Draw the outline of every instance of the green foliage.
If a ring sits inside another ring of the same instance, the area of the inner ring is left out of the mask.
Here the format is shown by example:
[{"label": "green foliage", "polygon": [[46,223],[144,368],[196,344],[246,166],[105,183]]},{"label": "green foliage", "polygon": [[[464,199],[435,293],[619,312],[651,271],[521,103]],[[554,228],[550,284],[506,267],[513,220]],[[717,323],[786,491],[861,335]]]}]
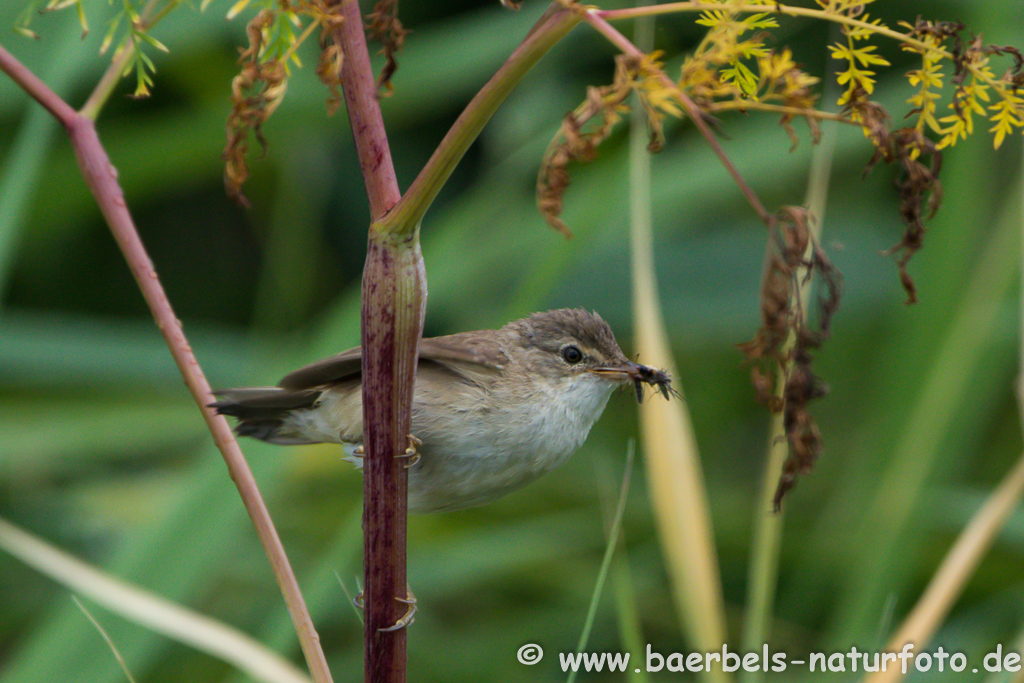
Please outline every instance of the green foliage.
[{"label": "green foliage", "polygon": [[46,4],[41,7],[41,0],[30,0],[19,15],[14,23],[14,30],[28,38],[38,39],[39,35],[31,29],[31,24],[37,13],[64,9],[72,6],[76,8],[78,20],[84,37],[88,32],[88,25],[82,0],[47,0]]},{"label": "green foliage", "polygon": [[[118,29],[123,20],[126,25],[126,34],[119,41],[113,55],[114,59],[121,55],[130,44],[132,49],[122,71],[122,77],[128,78],[135,71],[137,81],[133,97],[148,97],[153,84],[152,75],[156,71],[155,66],[144,50],[144,43],[163,52],[168,52],[168,48],[148,33],[146,23],[129,0],[122,0],[122,8],[111,21],[106,35],[100,49],[101,54],[106,52],[111,44],[116,40]],[[182,0],[171,0],[166,9],[172,9]]]},{"label": "green foliage", "polygon": [[[148,32],[152,23],[181,4],[184,0],[164,0],[160,2],[146,2],[139,0],[135,3],[130,0],[108,0],[109,4],[118,6],[116,13],[109,21],[107,30],[99,49],[100,54],[107,53],[111,45],[117,45],[112,55],[115,60],[124,53],[127,57],[123,65],[121,76],[127,79],[134,72],[136,85],[133,96],[138,98],[150,96],[153,83],[152,77],[156,69],[152,60],[146,53],[146,46],[162,52],[168,52],[168,48]],[[55,11],[75,7],[84,38],[89,32],[84,0],[47,0],[46,4],[39,8],[40,0],[32,0],[25,8],[14,24],[15,30],[27,37],[39,38],[30,25],[36,13]]]},{"label": "green foliage", "polygon": [[[820,462],[789,496],[770,648],[793,656],[869,643],[904,617],[949,544],[1022,450],[1016,401],[1019,246],[1019,92],[989,84],[980,53],[963,81],[963,107],[937,98],[934,116],[941,127],[1002,127],[998,154],[982,136],[963,139],[944,161],[945,201],[912,268],[921,302],[905,308],[883,251],[901,230],[885,169],[864,180],[865,142],[860,130],[839,131],[823,240],[845,278],[847,295],[817,369],[834,391],[814,409],[827,443]],[[0,431],[0,514],[129,582],[238,626],[284,653],[298,656],[289,622],[239,502],[60,136],[44,135],[26,115],[26,97],[0,78],[0,201],[23,197],[20,213],[0,213]],[[358,283],[365,247],[365,201],[344,118],[323,116],[324,89],[311,78],[295,78],[266,130],[272,142],[248,182],[253,208],[244,212],[225,199],[220,151],[243,26],[210,13],[171,12],[151,33],[173,50],[158,59],[150,101],[111,97],[99,127],[142,233],[200,359],[217,386],[272,383],[291,368],[356,344]],[[513,93],[422,226],[429,280],[428,335],[492,326],[536,309],[577,304],[600,311],[631,349],[623,151],[613,133],[591,166],[575,170],[564,217],[576,236],[565,242],[537,214],[530,186],[559,118],[583,100],[587,84],[608,82],[614,67],[601,40],[580,28]],[[594,434],[573,461],[530,487],[483,509],[410,520],[410,576],[421,608],[410,634],[411,680],[564,680],[554,661],[577,644],[605,549],[595,460],[619,473],[626,442],[637,430],[628,396],[615,396]],[[752,400],[747,371],[735,347],[755,326],[765,235],[701,140],[666,117],[667,147],[654,161],[657,266],[666,317],[703,458],[728,606],[737,612],[747,604],[747,561],[761,475],[768,417]],[[286,449],[245,445],[312,609],[337,681],[357,679],[362,666],[361,631],[335,575],[349,584],[359,569],[359,479],[329,446]],[[543,3],[525,3],[519,15],[486,5],[470,13],[438,3],[402,4],[412,32],[384,106],[403,188],[441,138],[449,122],[543,12]],[[0,682],[124,680],[107,646],[61,588],[0,554]],[[1024,548],[1024,516],[1016,514],[935,639],[979,662],[995,645],[1019,643],[1024,616],[1019,567]],[[660,652],[689,651],[679,629],[640,470],[623,517],[623,544],[642,641]],[[732,114],[723,101],[717,114],[729,135],[722,144],[753,187],[772,205],[802,202],[811,144],[794,150],[767,118]],[[90,605],[138,681],[239,681],[226,667]],[[43,40],[9,46],[62,94],[89,92],[106,65],[97,56],[102,34],[77,42],[80,26],[72,12],[45,18]],[[757,99],[789,91],[793,68],[814,75],[829,61],[827,28],[783,19],[789,51],[740,61],[763,82]],[[1011,3],[973,0],[943,6],[986,40],[1024,44]],[[894,111],[923,89],[901,75],[924,67],[924,54],[884,49],[892,69],[873,69],[874,99]],[[684,21],[659,21],[659,61],[679,75],[701,39]],[[594,651],[622,651],[627,610],[606,597],[598,606],[589,645]],[[934,2],[871,5],[883,25],[936,12]],[[526,642],[542,643],[547,657],[529,670],[515,661],[515,650]],[[953,64],[943,57],[944,92],[958,92]],[[12,26],[21,7],[4,4],[0,20]],[[14,150],[37,149],[38,172]],[[295,51],[306,64],[316,59],[311,41]],[[792,670],[786,680],[819,680]],[[933,670],[917,680],[943,681]]]}]

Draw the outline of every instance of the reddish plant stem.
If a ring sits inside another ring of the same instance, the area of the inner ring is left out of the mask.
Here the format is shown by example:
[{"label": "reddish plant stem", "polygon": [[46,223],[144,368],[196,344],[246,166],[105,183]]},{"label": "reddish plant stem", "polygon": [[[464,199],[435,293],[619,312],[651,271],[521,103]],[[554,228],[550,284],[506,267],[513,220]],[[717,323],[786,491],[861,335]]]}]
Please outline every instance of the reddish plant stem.
[{"label": "reddish plant stem", "polygon": [[376,83],[372,70],[362,21],[357,0],[344,0],[342,6],[344,20],[335,36],[336,42],[342,46],[344,57],[342,65],[343,93],[370,205],[371,221],[378,220],[399,201],[401,195],[397,181],[381,112]]},{"label": "reddish plant stem", "polygon": [[319,683],[326,683],[332,680],[319,641],[293,572],[252,474],[227,422],[206,406],[213,400],[210,388],[162,286],[134,225],[117,179],[117,173],[100,142],[92,120],[76,112],[9,53],[0,46],[0,68],[59,120],[66,128],[83,176],[119,245],[190,392],[199,407],[249,513],[271,565],[290,613],[313,678]]},{"label": "reddish plant stem", "polygon": [[77,116],[76,112],[47,86],[32,72],[22,64],[10,53],[0,45],[0,69],[27,93],[43,106],[46,110],[65,126]]},{"label": "reddish plant stem", "polygon": [[413,388],[426,302],[426,276],[419,244],[418,221],[384,223],[380,221],[400,198],[357,0],[341,0],[344,21],[333,37],[344,53],[341,77],[346,105],[371,208],[371,222],[362,287],[362,375],[364,474],[364,681],[376,683],[404,683],[406,676],[406,629],[388,630],[401,620],[410,606],[400,601],[406,598],[407,472],[400,457],[409,445]]},{"label": "reddish plant stem", "polygon": [[364,492],[364,587],[365,621],[364,681],[399,683],[406,681],[406,629],[387,630],[399,622],[411,606],[399,601],[408,595],[406,575],[407,473],[401,456],[409,444],[412,392],[415,377],[417,344],[421,334],[426,298],[426,277],[416,231],[410,236],[397,236],[375,229],[371,228],[363,281],[363,330]]}]

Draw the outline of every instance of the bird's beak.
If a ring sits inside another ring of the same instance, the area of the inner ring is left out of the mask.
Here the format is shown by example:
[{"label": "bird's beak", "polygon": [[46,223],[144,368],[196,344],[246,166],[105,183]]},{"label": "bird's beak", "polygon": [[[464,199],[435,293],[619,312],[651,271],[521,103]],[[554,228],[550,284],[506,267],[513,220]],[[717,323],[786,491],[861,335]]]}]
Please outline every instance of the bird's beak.
[{"label": "bird's beak", "polygon": [[632,383],[635,389],[638,402],[642,400],[643,394],[643,385],[647,384],[655,388],[668,400],[672,395],[681,396],[672,386],[672,379],[665,371],[631,362],[626,361],[616,366],[607,366],[590,369],[591,372],[607,379],[625,384]]},{"label": "bird's beak", "polygon": [[639,368],[644,367],[629,361],[625,361],[625,363],[618,365],[612,365],[589,369],[590,372],[607,379],[624,383],[626,382],[635,381],[641,377],[641,373]]}]

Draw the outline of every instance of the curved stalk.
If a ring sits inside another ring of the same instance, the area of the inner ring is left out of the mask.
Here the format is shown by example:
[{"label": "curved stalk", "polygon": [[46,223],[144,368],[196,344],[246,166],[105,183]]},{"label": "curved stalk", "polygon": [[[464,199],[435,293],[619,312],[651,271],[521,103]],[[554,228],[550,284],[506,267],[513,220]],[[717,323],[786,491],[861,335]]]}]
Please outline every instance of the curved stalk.
[{"label": "curved stalk", "polygon": [[61,122],[67,131],[82,173],[127,262],[193,398],[197,404],[236,485],[266,553],[291,616],[313,678],[318,683],[327,683],[331,679],[319,641],[284,549],[248,466],[227,421],[207,407],[214,399],[209,386],[135,227],[117,179],[117,173],[99,140],[93,121],[74,110],[4,49],[0,46],[0,68]]}]

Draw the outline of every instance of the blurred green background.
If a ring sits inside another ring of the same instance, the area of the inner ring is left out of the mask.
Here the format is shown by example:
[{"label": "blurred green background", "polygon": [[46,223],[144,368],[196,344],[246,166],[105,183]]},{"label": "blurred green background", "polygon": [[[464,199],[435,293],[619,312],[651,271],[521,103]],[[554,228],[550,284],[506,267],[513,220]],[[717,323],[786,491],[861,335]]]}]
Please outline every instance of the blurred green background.
[{"label": "blurred green background", "polygon": [[[946,152],[944,203],[912,265],[921,303],[907,308],[892,260],[882,254],[902,234],[890,168],[861,174],[871,152],[859,129],[843,128],[838,135],[822,243],[844,276],[844,299],[816,366],[833,393],[813,406],[825,439],[824,456],[788,497],[771,649],[789,654],[880,647],[915,601],[954,537],[1022,451],[1015,387],[1019,370],[1020,139],[1010,138],[997,153],[985,133]],[[125,580],[238,627],[300,662],[281,598],[233,486],[78,170],[62,131],[5,76],[0,91],[0,515]],[[223,20],[229,4],[215,0],[205,13],[183,4],[152,32],[171,52],[148,52],[157,65],[154,95],[138,102],[124,83],[97,123],[140,232],[200,361],[215,387],[274,383],[287,370],[355,344],[368,213],[344,112],[327,118],[311,45],[303,49],[285,101],[264,129],[270,145],[245,189],[253,208],[243,211],[224,197],[220,160],[231,80],[247,17]],[[491,326],[546,308],[576,305],[599,310],[631,354],[625,136],[613,136],[593,165],[575,169],[564,216],[576,235],[569,242],[548,228],[534,207],[533,187],[540,159],[562,116],[584,97],[586,85],[611,81],[613,50],[581,25],[523,81],[472,148],[422,226],[429,283],[427,336]],[[589,441],[567,466],[486,508],[410,519],[410,577],[421,607],[409,638],[410,681],[561,679],[555,654],[576,646],[605,544],[602,511],[609,508],[637,422],[629,394],[616,395]],[[654,159],[656,250],[662,304],[703,460],[733,643],[739,641],[751,536],[767,442],[768,414],[757,404],[737,345],[756,330],[765,232],[691,125],[672,125],[667,149]],[[360,569],[360,478],[331,446],[285,448],[243,443],[309,602],[336,681],[361,677],[362,630],[336,577],[351,590]],[[400,6],[410,34],[384,112],[401,185],[407,186],[463,106],[522,38],[546,5],[528,1],[517,14],[488,1],[454,0]],[[64,588],[0,552],[0,682],[124,680],[111,653]],[[934,642],[978,661],[998,643],[1019,651],[1024,640],[1024,515],[1017,513],[981,566]],[[92,30],[83,40],[72,10],[35,18],[39,42],[4,32],[0,41],[74,106],[80,106],[108,62],[97,54],[111,8],[92,1],[85,6]],[[812,147],[803,123],[795,152],[772,115],[723,115],[724,147],[768,207],[803,202]],[[643,640],[659,652],[685,651],[639,466],[625,517],[624,543]],[[139,681],[242,681],[227,665],[92,606]],[[890,25],[918,17],[960,20],[990,43],[1024,46],[1024,7],[999,0],[881,2],[870,11]],[[828,69],[829,28],[801,20],[784,20],[777,36],[813,74]],[[658,20],[655,43],[675,65],[703,34],[690,14]],[[894,64],[875,94],[898,118],[909,109],[904,71],[917,66],[893,44],[881,43]],[[624,616],[610,592],[601,602],[589,649],[622,651]],[[528,641],[544,645],[546,660],[528,669],[515,660],[516,649]],[[15,0],[0,4],[0,26],[12,26],[23,5]],[[912,680],[949,680],[933,671]],[[816,678],[793,670],[779,679]]]}]

